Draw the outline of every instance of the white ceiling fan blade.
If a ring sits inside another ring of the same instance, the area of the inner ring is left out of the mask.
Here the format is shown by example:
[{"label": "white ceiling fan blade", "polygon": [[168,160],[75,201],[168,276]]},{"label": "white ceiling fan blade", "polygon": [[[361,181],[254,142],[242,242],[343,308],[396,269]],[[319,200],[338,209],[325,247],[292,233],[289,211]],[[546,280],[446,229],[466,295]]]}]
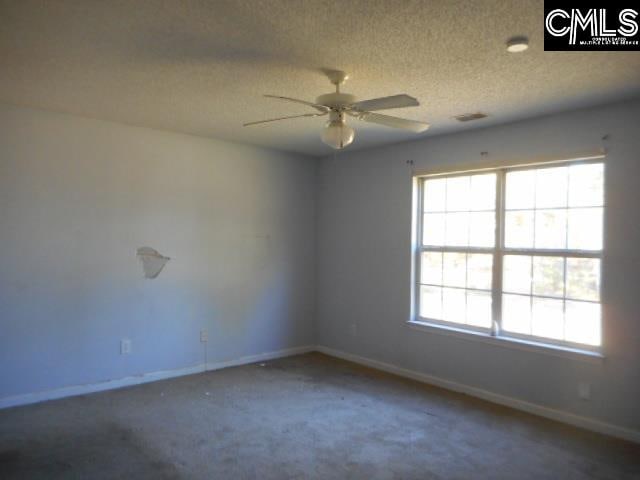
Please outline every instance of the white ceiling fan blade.
[{"label": "white ceiling fan blade", "polygon": [[355,103],[351,105],[352,108],[359,111],[372,111],[396,108],[419,106],[417,99],[405,94],[400,94],[391,96],[361,101]]},{"label": "white ceiling fan blade", "polygon": [[330,110],[328,107],[310,102],[305,101],[288,97],[272,95],[263,95],[268,98],[273,98],[288,101],[305,105],[313,107],[322,112],[327,112]]},{"label": "white ceiling fan blade", "polygon": [[289,119],[295,118],[308,117],[316,117],[326,115],[326,113],[312,113],[308,114],[305,114],[289,116],[281,117],[277,118],[258,121],[250,122],[243,124],[243,126],[249,126],[258,124],[271,122]]},{"label": "white ceiling fan blade", "polygon": [[367,122],[374,123],[394,128],[397,128],[411,131],[417,133],[424,132],[429,128],[429,124],[423,122],[374,113],[368,112],[364,112],[353,115],[359,119]]}]

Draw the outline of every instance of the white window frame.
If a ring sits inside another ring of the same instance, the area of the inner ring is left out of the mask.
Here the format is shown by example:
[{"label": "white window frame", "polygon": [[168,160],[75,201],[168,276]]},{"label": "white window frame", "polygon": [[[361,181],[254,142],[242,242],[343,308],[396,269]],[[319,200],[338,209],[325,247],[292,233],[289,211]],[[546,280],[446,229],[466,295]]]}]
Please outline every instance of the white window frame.
[{"label": "white window frame", "polygon": [[[604,156],[593,157],[531,164],[417,175],[415,179],[416,190],[414,200],[414,244],[412,292],[412,312],[410,323],[425,325],[456,332],[494,337],[494,338],[529,343],[536,346],[567,349],[574,351],[601,354],[604,348],[603,322],[603,312],[601,307],[600,327],[601,337],[600,345],[596,346],[505,331],[501,328],[502,322],[502,295],[503,259],[505,255],[558,256],[565,259],[564,265],[566,277],[566,258],[591,258],[600,259],[599,301],[594,303],[603,304],[602,293],[603,275],[603,255],[605,250],[606,200],[606,188],[603,203],[603,237],[601,250],[522,248],[509,248],[504,246],[506,173],[513,171],[541,169],[559,166],[599,163],[603,164],[603,190],[606,183],[606,164]],[[472,175],[484,173],[496,173],[495,242],[493,247],[470,247],[426,246],[422,244],[424,182],[429,179]],[[491,292],[492,304],[492,327],[486,328],[420,316],[420,278],[421,256],[422,252],[488,253],[493,255],[492,284]],[[534,296],[544,298],[542,294]]]}]

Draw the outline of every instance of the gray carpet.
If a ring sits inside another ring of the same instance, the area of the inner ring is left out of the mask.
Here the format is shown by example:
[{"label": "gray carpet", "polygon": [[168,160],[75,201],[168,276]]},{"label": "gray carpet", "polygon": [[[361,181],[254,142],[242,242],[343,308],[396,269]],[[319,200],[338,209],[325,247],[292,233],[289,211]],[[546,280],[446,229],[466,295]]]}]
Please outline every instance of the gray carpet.
[{"label": "gray carpet", "polygon": [[201,374],[117,390],[0,411],[0,479],[37,478],[126,479],[432,479],[640,479],[640,446],[581,430],[317,354],[311,354]]}]

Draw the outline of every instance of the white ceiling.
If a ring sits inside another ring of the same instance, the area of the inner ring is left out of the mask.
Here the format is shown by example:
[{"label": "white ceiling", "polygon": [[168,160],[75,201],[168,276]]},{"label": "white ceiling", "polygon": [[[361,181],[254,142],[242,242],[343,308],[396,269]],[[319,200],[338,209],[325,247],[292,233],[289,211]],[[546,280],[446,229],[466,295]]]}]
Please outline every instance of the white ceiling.
[{"label": "white ceiling", "polygon": [[[0,101],[45,108],[99,118],[318,155],[332,153],[319,139],[323,118],[308,118],[243,128],[242,122],[307,112],[306,107],[261,97],[267,93],[311,100],[332,90],[321,68],[341,68],[352,74],[344,90],[362,99],[404,93],[417,97],[422,106],[384,112],[432,123],[432,128],[422,136],[504,122],[536,115],[640,95],[640,52],[543,52],[543,0],[443,0],[439,1],[381,0],[164,0],[60,0],[56,1],[0,0]],[[357,133],[353,149],[416,138],[416,134],[402,132],[353,120]],[[522,54],[508,54],[505,49],[505,41],[516,34],[529,36],[531,48]],[[478,111],[488,113],[490,118],[462,125],[450,117]]]}]

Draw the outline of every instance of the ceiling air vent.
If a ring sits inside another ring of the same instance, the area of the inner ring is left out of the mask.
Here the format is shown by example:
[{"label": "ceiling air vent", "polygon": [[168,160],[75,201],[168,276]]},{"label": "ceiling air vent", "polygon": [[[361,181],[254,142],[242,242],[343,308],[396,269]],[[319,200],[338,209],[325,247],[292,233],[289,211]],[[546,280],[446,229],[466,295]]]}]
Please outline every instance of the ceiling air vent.
[{"label": "ceiling air vent", "polygon": [[488,117],[487,116],[487,115],[483,113],[478,112],[476,113],[464,114],[455,116],[454,118],[459,121],[461,122],[465,122],[477,120]]}]

